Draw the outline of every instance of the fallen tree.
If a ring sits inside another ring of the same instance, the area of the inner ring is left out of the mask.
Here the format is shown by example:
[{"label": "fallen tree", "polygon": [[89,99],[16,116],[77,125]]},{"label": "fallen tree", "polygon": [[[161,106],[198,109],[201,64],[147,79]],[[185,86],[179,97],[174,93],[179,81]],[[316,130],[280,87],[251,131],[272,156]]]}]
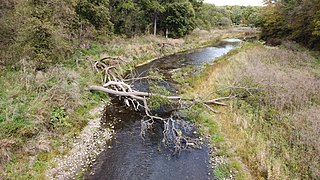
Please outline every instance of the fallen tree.
[{"label": "fallen tree", "polygon": [[[193,143],[184,138],[175,127],[175,122],[172,117],[168,118],[164,118],[152,114],[148,104],[151,98],[155,97],[159,97],[167,100],[171,102],[178,103],[179,105],[187,108],[192,106],[195,104],[200,104],[206,107],[212,111],[216,112],[210,105],[228,106],[227,104],[219,101],[227,99],[234,98],[235,96],[222,97],[208,100],[204,100],[197,98],[187,98],[180,96],[175,96],[165,95],[158,93],[136,91],[131,84],[127,83],[129,80],[122,77],[121,73],[117,67],[122,61],[116,61],[115,58],[110,58],[108,63],[104,63],[109,58],[103,58],[102,60],[94,63],[94,69],[101,73],[103,76],[103,86],[90,86],[90,91],[101,91],[117,97],[122,101],[128,106],[133,108],[136,111],[143,111],[147,118],[141,121],[141,137],[143,138],[147,129],[151,128],[155,121],[159,121],[164,124],[164,128],[163,133],[164,137],[163,141],[167,144],[174,144],[175,151],[179,151],[184,148]],[[130,78],[131,82],[140,79],[148,79],[148,77],[140,77],[136,78]],[[153,77],[150,79],[154,79]]]},{"label": "fallen tree", "polygon": [[[189,98],[184,98],[181,96],[167,96],[159,94],[156,94],[148,92],[133,91],[128,91],[128,92],[123,89],[125,91],[119,91],[108,88],[104,86],[105,87],[99,86],[90,86],[90,90],[97,91],[101,91],[118,96],[123,97],[130,97],[135,98],[139,100],[142,100],[149,97],[156,95],[166,98],[170,100],[184,101],[197,103],[212,104],[224,106],[227,106],[227,104],[218,101],[228,99],[233,98],[230,96],[226,97],[222,97],[209,100],[201,100]],[[130,87],[129,85],[122,82],[120,83],[116,82],[113,84],[121,84]]]}]

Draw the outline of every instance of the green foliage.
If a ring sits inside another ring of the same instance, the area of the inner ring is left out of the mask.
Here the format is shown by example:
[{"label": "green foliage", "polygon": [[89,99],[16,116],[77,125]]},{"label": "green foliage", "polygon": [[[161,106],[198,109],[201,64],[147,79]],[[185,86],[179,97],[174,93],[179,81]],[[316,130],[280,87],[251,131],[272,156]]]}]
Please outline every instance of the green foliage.
[{"label": "green foliage", "polygon": [[312,33],[312,34],[316,36],[320,36],[320,11],[318,11],[315,17],[313,22],[314,24],[314,29]]},{"label": "green foliage", "polygon": [[232,22],[236,24],[237,25],[241,24],[242,22],[242,13],[243,13],[240,7],[241,6],[233,6],[235,7],[231,7],[231,18]]},{"label": "green foliage", "polygon": [[30,62],[32,68],[39,70],[44,70],[53,64],[61,63],[70,57],[75,52],[77,47],[89,48],[93,41],[105,41],[115,33],[121,35],[132,37],[132,36],[146,33],[149,34],[156,23],[158,34],[165,35],[168,29],[170,37],[181,37],[192,31],[195,27],[195,13],[194,9],[200,9],[202,2],[201,0],[178,0],[166,1],[144,0],[140,1],[132,0],[128,1],[122,0],[68,0],[64,1],[60,0],[51,0],[47,1],[41,0],[5,0],[0,7],[0,27],[0,36],[1,40],[0,45],[0,64],[19,66],[22,59]]},{"label": "green foliage", "polygon": [[[158,71],[149,71],[148,73],[148,77],[149,77],[156,80],[157,81],[163,80],[164,76],[163,74]],[[156,82],[151,81],[151,85],[152,84],[150,88],[156,91],[157,88],[154,83]],[[162,86],[161,88],[163,88]],[[154,86],[156,87],[153,87]]]},{"label": "green foliage", "polygon": [[112,21],[115,26],[115,33],[119,34],[123,34],[127,36],[132,36],[136,34],[149,33],[153,27],[155,22],[157,25],[157,32],[161,32],[162,34],[166,34],[166,31],[169,30],[169,36],[174,37],[181,37],[193,30],[195,26],[194,21],[195,20],[194,13],[194,8],[199,9],[202,4],[202,1],[193,0],[193,1],[184,0],[162,1],[147,0],[137,1],[132,0],[128,1],[120,0],[121,1],[112,0],[110,2]]},{"label": "green foliage", "polygon": [[151,96],[148,101],[149,107],[151,110],[155,110],[161,108],[163,106],[169,105],[170,103],[169,99],[168,99],[165,97],[162,96],[169,96],[170,94],[170,93],[164,86],[160,86],[155,83],[157,82],[148,82],[150,83],[149,87],[150,93],[154,93],[155,94]]},{"label": "green foliage", "polygon": [[288,38],[296,41],[310,47],[320,49],[320,38],[318,34],[318,30],[319,24],[318,22],[319,18],[320,4],[318,0],[303,1],[293,0],[287,1],[266,1],[267,6],[263,9],[263,29],[262,34],[265,39],[272,38]]},{"label": "green foliage", "polygon": [[[231,21],[229,21],[226,23],[224,22],[226,17],[224,14],[219,12],[219,8],[212,4],[206,4],[205,2],[198,12],[197,10],[196,13],[196,25],[201,29],[210,30],[214,28],[219,27],[220,25],[227,26],[225,27],[231,26]],[[228,16],[227,19],[229,19]]]},{"label": "green foliage", "polygon": [[55,58],[56,61],[59,58],[54,56],[60,55],[55,52],[54,53],[54,48],[58,45],[53,36],[54,36],[53,31],[54,27],[48,22],[44,24],[40,19],[32,18],[29,22],[28,21],[29,27],[19,34],[21,39],[20,43],[16,45],[22,45],[23,49],[23,54],[28,55],[29,55],[32,60],[36,63],[37,68],[41,69],[49,66]]},{"label": "green foliage", "polygon": [[176,2],[168,4],[167,3],[165,14],[165,21],[167,28],[169,31],[169,36],[173,37],[175,38],[184,36],[190,32],[195,28],[195,13],[191,3],[187,1],[182,1],[184,2]]},{"label": "green foliage", "polygon": [[109,34],[112,32],[112,24],[110,21],[109,5],[109,1],[107,0],[80,0],[76,6],[75,9],[76,13],[84,20],[85,20],[89,21],[92,25],[104,35]]},{"label": "green foliage", "polygon": [[[145,31],[145,29],[150,21],[150,17],[146,16],[145,12],[146,13],[138,3],[131,0],[127,1],[127,0],[112,0],[110,1],[111,13],[112,19],[111,19],[114,25],[116,34],[122,34],[128,36],[132,36],[135,34],[139,34]],[[145,1],[141,2],[142,3]]]},{"label": "green foliage", "polygon": [[149,87],[151,93],[154,93],[167,96],[171,94],[170,93],[164,86],[159,86],[154,84],[150,84],[152,85]]},{"label": "green foliage", "polygon": [[14,18],[13,16],[16,5],[16,2],[13,0],[4,0],[1,2],[0,9],[0,27],[1,25],[0,32],[0,65],[2,64],[6,64],[11,61],[10,60],[8,54],[8,50],[10,46],[14,41],[14,37],[16,33],[16,29],[14,28],[13,28],[15,23],[17,23],[18,19]]},{"label": "green foliage", "polygon": [[231,170],[230,165],[226,164],[221,164],[217,166],[214,170],[214,177],[218,179],[219,180],[221,180],[226,179],[230,177],[230,172]]},{"label": "green foliage", "polygon": [[64,58],[69,56],[73,49],[73,44],[71,40],[72,31],[67,24],[72,19],[73,15],[71,9],[71,3],[64,1],[60,4],[52,1],[28,1],[25,0],[21,1],[16,1],[9,11],[6,11],[6,15],[1,22],[0,20],[1,25],[5,24],[3,31],[0,34],[6,34],[6,40],[2,47],[5,48],[6,54],[0,54],[1,58],[7,58],[5,64],[18,66],[18,62],[22,59],[32,62],[34,67],[40,69],[46,68],[52,64],[62,61]]},{"label": "green foliage", "polygon": [[248,22],[250,26],[257,27],[261,27],[262,25],[262,15],[260,11],[260,10],[256,12],[254,12],[248,16]]},{"label": "green foliage", "polygon": [[68,124],[69,117],[66,112],[64,107],[57,107],[53,108],[53,109],[51,113],[50,123],[53,127],[54,128],[58,127],[59,126],[70,126],[69,122]]},{"label": "green foliage", "polygon": [[206,4],[206,3],[202,5],[202,7],[197,11],[196,12],[196,22],[197,26],[201,29],[210,30],[219,27],[229,27],[233,25],[242,25],[256,27],[260,26],[262,21],[260,11],[261,7],[241,6],[234,6],[216,7],[215,5],[211,4]]},{"label": "green foliage", "polygon": [[162,107],[163,106],[169,105],[170,103],[170,102],[167,98],[163,97],[162,96],[157,94],[158,95],[153,95],[149,98],[148,103],[148,107],[149,105],[150,110],[156,110]]},{"label": "green foliage", "polygon": [[7,138],[14,137],[18,134],[20,133],[23,128],[27,127],[27,123],[23,118],[19,117],[12,121],[6,121],[2,123],[1,122],[0,131],[0,138],[2,139]]},{"label": "green foliage", "polygon": [[195,75],[194,73],[196,72],[195,68],[192,66],[188,66],[176,72],[172,75],[172,79],[174,79],[178,84],[179,82],[179,90],[180,88],[182,92],[187,92],[190,85],[192,86],[196,79],[199,78],[199,75]]}]

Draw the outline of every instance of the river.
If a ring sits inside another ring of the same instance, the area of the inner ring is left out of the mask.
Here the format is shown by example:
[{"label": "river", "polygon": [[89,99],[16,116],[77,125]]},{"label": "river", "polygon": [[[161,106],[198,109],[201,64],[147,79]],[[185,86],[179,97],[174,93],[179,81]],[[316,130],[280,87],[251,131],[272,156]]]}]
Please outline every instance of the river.
[{"label": "river", "polygon": [[[213,170],[210,164],[210,149],[208,145],[199,134],[196,126],[187,121],[182,117],[175,117],[176,121],[175,126],[181,130],[183,135],[200,143],[196,148],[188,148],[175,153],[172,148],[164,145],[162,141],[163,137],[162,133],[163,125],[159,123],[155,123],[153,128],[149,130],[143,140],[140,135],[141,121],[143,114],[134,111],[114,101],[111,105],[107,106],[102,121],[106,127],[110,126],[114,126],[116,133],[111,141],[106,146],[104,151],[98,156],[96,161],[85,176],[86,179],[127,180],[145,179],[152,180],[194,179],[201,180],[214,179],[213,174]],[[211,63],[217,58],[240,46],[242,41],[238,39],[226,39],[209,46],[160,58],[142,66],[136,67],[135,72],[141,76],[145,76],[151,71],[156,71],[163,75],[163,80],[156,84],[163,86],[173,94],[178,93],[181,89],[181,81],[177,80],[176,74],[183,74],[183,78],[199,73],[203,69],[207,63]],[[134,88],[141,91],[149,91],[149,82],[144,80],[134,82]],[[154,112],[164,116],[171,116],[171,113],[163,112]]]}]

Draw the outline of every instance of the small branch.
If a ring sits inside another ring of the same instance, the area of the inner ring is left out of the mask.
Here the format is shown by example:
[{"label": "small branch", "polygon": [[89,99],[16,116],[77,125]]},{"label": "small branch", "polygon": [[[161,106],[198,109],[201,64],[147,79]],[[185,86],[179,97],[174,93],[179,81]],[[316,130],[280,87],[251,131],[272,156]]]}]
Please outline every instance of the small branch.
[{"label": "small branch", "polygon": [[217,113],[219,112],[213,109],[213,108],[208,105],[204,103],[201,104],[206,107],[211,111],[215,113]]}]

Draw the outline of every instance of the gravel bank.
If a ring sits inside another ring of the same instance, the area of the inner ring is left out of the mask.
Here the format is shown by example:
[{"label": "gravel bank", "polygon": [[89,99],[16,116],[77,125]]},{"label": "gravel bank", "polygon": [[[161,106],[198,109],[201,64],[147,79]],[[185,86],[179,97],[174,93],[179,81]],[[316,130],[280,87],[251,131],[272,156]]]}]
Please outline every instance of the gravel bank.
[{"label": "gravel bank", "polygon": [[91,115],[98,118],[90,119],[87,126],[82,130],[81,134],[74,139],[74,143],[72,148],[67,155],[58,157],[53,160],[52,166],[47,169],[46,175],[48,179],[57,179],[61,180],[66,179],[75,179],[77,175],[85,171],[88,167],[103,150],[107,142],[111,138],[114,131],[110,129],[106,129],[101,127],[100,119],[102,115],[103,109],[106,105],[101,105],[100,107],[96,108],[90,112],[90,116]]}]

